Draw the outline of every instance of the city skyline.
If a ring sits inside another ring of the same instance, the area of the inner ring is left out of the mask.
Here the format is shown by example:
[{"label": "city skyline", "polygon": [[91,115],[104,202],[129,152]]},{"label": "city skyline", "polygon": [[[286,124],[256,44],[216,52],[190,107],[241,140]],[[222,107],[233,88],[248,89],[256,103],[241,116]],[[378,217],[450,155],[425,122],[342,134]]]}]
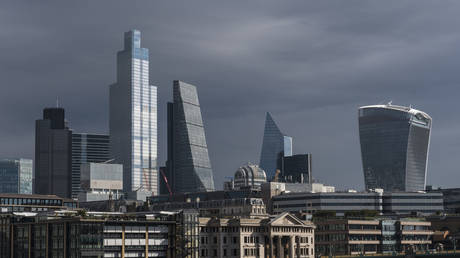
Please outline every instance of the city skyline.
[{"label": "city skyline", "polygon": [[[435,119],[430,150],[427,183],[446,187],[454,187],[459,178],[455,162],[460,152],[460,143],[457,139],[460,118],[446,114],[458,110],[456,98],[460,79],[455,70],[460,66],[459,35],[456,28],[460,21],[455,13],[460,9],[458,4],[440,6],[421,1],[415,6],[407,3],[396,9],[381,3],[354,4],[350,3],[297,4],[286,7],[271,2],[256,10],[254,2],[247,9],[236,3],[227,4],[226,9],[210,3],[198,20],[196,14],[204,5],[199,1],[181,8],[174,4],[147,4],[131,8],[125,3],[119,11],[102,3],[94,3],[91,10],[81,5],[29,5],[2,3],[4,29],[2,35],[4,54],[0,72],[5,81],[1,89],[2,116],[5,122],[0,129],[1,152],[4,157],[33,157],[33,121],[39,117],[43,106],[52,106],[57,96],[67,112],[72,128],[76,131],[107,133],[108,99],[106,86],[114,79],[114,53],[120,49],[120,34],[132,28],[139,28],[143,33],[143,45],[150,49],[152,82],[159,86],[159,164],[163,164],[166,158],[166,102],[169,98],[169,86],[174,78],[178,78],[200,86],[200,96],[217,187],[242,164],[250,161],[257,164],[262,140],[264,113],[270,110],[286,133],[296,139],[293,153],[313,153],[315,178],[328,184],[363,189],[364,185],[359,148],[358,123],[355,110],[361,106],[388,102],[417,108],[427,112]],[[180,14],[176,20],[167,19],[172,13]],[[78,19],[74,11],[85,15],[86,19]],[[103,9],[104,19],[99,19]]]}]

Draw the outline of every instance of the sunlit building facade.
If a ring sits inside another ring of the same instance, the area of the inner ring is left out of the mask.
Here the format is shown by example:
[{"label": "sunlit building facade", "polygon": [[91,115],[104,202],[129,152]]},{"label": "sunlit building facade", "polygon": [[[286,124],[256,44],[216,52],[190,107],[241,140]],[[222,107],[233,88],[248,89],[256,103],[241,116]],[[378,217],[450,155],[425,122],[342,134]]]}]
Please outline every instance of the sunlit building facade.
[{"label": "sunlit building facade", "polygon": [[386,105],[380,105],[364,106],[359,109],[359,129],[363,168],[366,188],[369,189],[381,188],[387,191],[412,191],[425,190],[429,144],[432,121],[431,117],[427,114],[421,111],[409,107],[397,106],[388,104]]},{"label": "sunlit building facade", "polygon": [[266,116],[263,140],[259,167],[263,169],[266,172],[268,180],[269,179],[273,178],[275,174],[277,169],[282,170],[282,161],[283,157],[292,155],[292,137],[283,134],[273,119],[270,113],[267,112]]},{"label": "sunlit building facade", "polygon": [[117,52],[117,82],[110,86],[110,153],[115,162],[123,165],[123,188],[125,192],[139,193],[158,194],[157,137],[157,87],[149,84],[149,50],[141,47],[141,33],[137,29],[124,33],[124,50]]}]

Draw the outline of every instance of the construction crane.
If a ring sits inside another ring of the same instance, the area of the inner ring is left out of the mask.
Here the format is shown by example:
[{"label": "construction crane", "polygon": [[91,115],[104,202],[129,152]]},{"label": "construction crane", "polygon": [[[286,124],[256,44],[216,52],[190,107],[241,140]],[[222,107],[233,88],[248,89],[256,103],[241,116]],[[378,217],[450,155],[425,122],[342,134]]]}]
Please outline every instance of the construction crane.
[{"label": "construction crane", "polygon": [[277,169],[275,173],[275,175],[273,181],[274,182],[278,182],[280,173],[281,173],[279,169]]},{"label": "construction crane", "polygon": [[168,182],[166,175],[164,173],[163,169],[160,169],[160,172],[166,185],[170,196],[172,196],[172,191]]}]

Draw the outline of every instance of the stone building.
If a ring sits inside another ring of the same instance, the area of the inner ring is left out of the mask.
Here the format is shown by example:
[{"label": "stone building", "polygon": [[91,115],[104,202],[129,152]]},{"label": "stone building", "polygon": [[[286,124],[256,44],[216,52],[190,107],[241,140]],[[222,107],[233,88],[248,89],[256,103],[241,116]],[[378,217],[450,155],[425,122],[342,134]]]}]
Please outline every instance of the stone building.
[{"label": "stone building", "polygon": [[236,217],[230,218],[200,218],[200,257],[275,257],[279,258],[310,257],[314,257],[314,232],[315,226],[310,221],[303,221],[288,213],[284,213],[276,216],[261,218],[240,218]]}]

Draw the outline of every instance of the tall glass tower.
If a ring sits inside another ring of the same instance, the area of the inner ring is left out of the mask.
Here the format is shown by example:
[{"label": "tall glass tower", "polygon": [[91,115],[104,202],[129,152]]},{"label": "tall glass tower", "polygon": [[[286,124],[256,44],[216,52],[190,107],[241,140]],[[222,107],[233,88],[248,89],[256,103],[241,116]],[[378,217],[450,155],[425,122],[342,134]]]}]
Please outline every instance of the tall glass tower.
[{"label": "tall glass tower", "polygon": [[378,105],[366,106],[359,108],[359,129],[363,168],[366,188],[368,189],[381,188],[387,191],[412,191],[425,190],[427,167],[428,153],[432,120],[429,115],[421,111],[408,107],[389,105]]},{"label": "tall glass tower", "polygon": [[292,137],[286,135],[282,133],[277,125],[273,119],[270,113],[267,112],[266,116],[264,132],[261,154],[260,162],[259,166],[265,171],[267,175],[267,179],[273,178],[277,169],[282,170],[282,163],[283,157],[288,156],[292,156]]},{"label": "tall glass tower", "polygon": [[173,103],[168,103],[168,147],[167,174],[168,182],[173,192],[178,193],[208,191],[213,191],[214,187],[213,174],[209,157],[199,101],[196,86],[180,81],[173,81]]},{"label": "tall glass tower", "polygon": [[[141,33],[137,29],[124,33],[124,49],[117,53],[117,82],[110,86],[110,152],[115,163],[123,164],[123,187],[125,192],[135,193],[135,196],[143,196],[139,193],[150,194],[158,194],[157,143],[157,87],[149,84],[149,50],[141,47]],[[139,199],[144,197],[135,197]]]}]

